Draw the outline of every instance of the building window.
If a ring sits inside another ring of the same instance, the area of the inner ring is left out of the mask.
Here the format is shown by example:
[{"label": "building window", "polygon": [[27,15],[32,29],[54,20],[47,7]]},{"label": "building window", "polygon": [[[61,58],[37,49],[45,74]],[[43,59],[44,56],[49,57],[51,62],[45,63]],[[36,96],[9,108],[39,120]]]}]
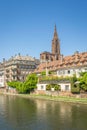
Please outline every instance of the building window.
[{"label": "building window", "polygon": [[87,68],[85,68],[85,71],[87,71]]},{"label": "building window", "polygon": [[70,70],[69,69],[67,73],[70,74]]},{"label": "building window", "polygon": [[31,69],[31,66],[29,66],[29,69]]},{"label": "building window", "polygon": [[41,56],[41,59],[44,59],[44,56]]},{"label": "building window", "polygon": [[43,90],[44,86],[41,86],[41,90]]},{"label": "building window", "polygon": [[65,70],[63,70],[63,74],[65,74]]},{"label": "building window", "polygon": [[65,85],[65,91],[69,91],[69,85]]},{"label": "building window", "polygon": [[58,71],[58,74],[61,75],[62,73],[62,71]]}]

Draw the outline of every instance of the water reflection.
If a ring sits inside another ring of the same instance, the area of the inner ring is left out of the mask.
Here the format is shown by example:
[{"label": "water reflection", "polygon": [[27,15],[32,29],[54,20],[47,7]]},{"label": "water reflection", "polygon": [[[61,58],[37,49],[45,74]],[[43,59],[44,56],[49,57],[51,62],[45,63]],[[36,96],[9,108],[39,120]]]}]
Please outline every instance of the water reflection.
[{"label": "water reflection", "polygon": [[44,100],[32,99],[25,99],[13,96],[6,96],[0,95],[0,129],[7,130],[71,130],[86,130],[87,128],[87,105],[82,105],[69,103],[59,102],[48,101]]}]

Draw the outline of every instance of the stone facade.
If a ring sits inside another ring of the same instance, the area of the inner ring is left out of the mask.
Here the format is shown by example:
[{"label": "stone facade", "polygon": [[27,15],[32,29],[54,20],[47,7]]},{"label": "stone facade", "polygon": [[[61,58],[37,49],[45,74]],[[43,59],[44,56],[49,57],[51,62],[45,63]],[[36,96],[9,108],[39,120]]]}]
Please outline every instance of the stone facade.
[{"label": "stone facade", "polygon": [[43,62],[50,61],[59,60],[60,58],[60,54],[61,56],[60,51],[60,43],[57,32],[56,27],[56,25],[54,29],[54,34],[52,42],[52,48],[51,52],[49,52],[45,51],[40,54],[40,61]]},{"label": "stone facade", "polygon": [[0,83],[1,87],[3,86],[7,86],[7,82],[10,81],[24,81],[27,75],[34,71],[34,70],[39,64],[39,60],[31,57],[29,56],[21,56],[20,54],[18,55],[17,55],[13,57],[12,57],[8,60],[3,60],[3,63],[0,64]]}]

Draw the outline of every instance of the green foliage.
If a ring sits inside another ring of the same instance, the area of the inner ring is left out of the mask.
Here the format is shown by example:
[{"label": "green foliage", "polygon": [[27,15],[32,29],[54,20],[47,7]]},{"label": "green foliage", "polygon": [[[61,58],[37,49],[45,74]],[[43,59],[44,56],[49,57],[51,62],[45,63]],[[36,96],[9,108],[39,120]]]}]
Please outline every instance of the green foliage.
[{"label": "green foliage", "polygon": [[80,93],[80,89],[79,85],[73,84],[75,85],[71,86],[71,92],[74,93]]},{"label": "green foliage", "polygon": [[28,75],[24,84],[24,85],[28,90],[28,87],[30,91],[31,90],[35,88],[36,88],[37,80],[38,82],[38,76],[37,78],[36,74],[30,74],[32,75]]},{"label": "green foliage", "polygon": [[46,90],[51,90],[51,85],[49,83],[46,87]]},{"label": "green foliage", "polygon": [[54,84],[49,84],[46,86],[46,90],[51,90],[51,88],[54,88],[55,91],[60,90],[60,85]]},{"label": "green foliage", "polygon": [[68,77],[63,77],[53,76],[51,75],[47,76],[43,75],[45,76],[40,76],[39,79],[39,81],[47,81],[56,80],[58,81],[63,80],[61,81],[66,80],[71,80],[71,78],[67,76]]},{"label": "green foliage", "polygon": [[45,75],[46,77],[46,71],[42,71],[41,74],[43,77]]},{"label": "green foliage", "polygon": [[77,80],[76,74],[75,76],[74,74],[72,78],[71,76],[71,84],[73,85]]},{"label": "green foliage", "polygon": [[37,74],[32,74],[28,75],[25,82],[24,83],[22,82],[14,81],[6,83],[8,84],[8,86],[14,87],[12,88],[16,88],[16,90],[20,93],[28,93],[35,88],[36,88],[36,86],[38,79],[36,75]]},{"label": "green foliage", "polygon": [[10,81],[12,82],[7,82],[8,86],[15,88],[19,85],[20,82],[16,81]]},{"label": "green foliage", "polygon": [[78,83],[76,83],[78,80],[75,75],[72,77],[71,78],[71,92],[74,93],[80,93],[80,88]]},{"label": "green foliage", "polygon": [[84,76],[87,72],[81,72],[80,75],[80,77]]},{"label": "green foliage", "polygon": [[24,85],[24,83],[20,82],[19,83],[16,87],[17,91],[20,93],[26,93],[26,89]]},{"label": "green foliage", "polygon": [[79,77],[80,85],[81,90],[87,91],[87,72],[82,72],[81,75],[80,79]]},{"label": "green foliage", "polygon": [[52,74],[52,71],[49,71],[49,74]]},{"label": "green foliage", "polygon": [[59,87],[61,86],[56,84],[55,83],[54,90],[57,90],[55,91],[62,89]]},{"label": "green foliage", "polygon": [[[42,71],[41,74],[41,76],[46,76],[47,78],[46,73],[46,71]],[[48,74],[52,74],[52,72],[50,71],[48,71]]]}]

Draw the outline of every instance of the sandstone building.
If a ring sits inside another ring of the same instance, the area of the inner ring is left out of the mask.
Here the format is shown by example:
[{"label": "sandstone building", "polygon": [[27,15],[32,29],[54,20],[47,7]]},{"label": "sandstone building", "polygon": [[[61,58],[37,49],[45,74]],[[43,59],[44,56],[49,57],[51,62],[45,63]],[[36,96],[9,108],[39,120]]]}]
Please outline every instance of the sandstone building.
[{"label": "sandstone building", "polygon": [[54,34],[52,42],[52,51],[51,52],[47,52],[47,51],[41,53],[40,56],[40,60],[41,62],[52,61],[59,60],[61,55],[60,50],[60,43],[57,32],[56,28],[56,24],[55,26],[54,30]]},{"label": "sandstone building", "polygon": [[27,75],[33,71],[37,66],[39,64],[39,60],[31,57],[29,56],[21,56],[20,54],[18,55],[17,55],[13,57],[12,57],[8,60],[3,59],[3,63],[0,63],[0,87],[2,87],[7,86],[7,82],[10,81],[24,81]]}]

